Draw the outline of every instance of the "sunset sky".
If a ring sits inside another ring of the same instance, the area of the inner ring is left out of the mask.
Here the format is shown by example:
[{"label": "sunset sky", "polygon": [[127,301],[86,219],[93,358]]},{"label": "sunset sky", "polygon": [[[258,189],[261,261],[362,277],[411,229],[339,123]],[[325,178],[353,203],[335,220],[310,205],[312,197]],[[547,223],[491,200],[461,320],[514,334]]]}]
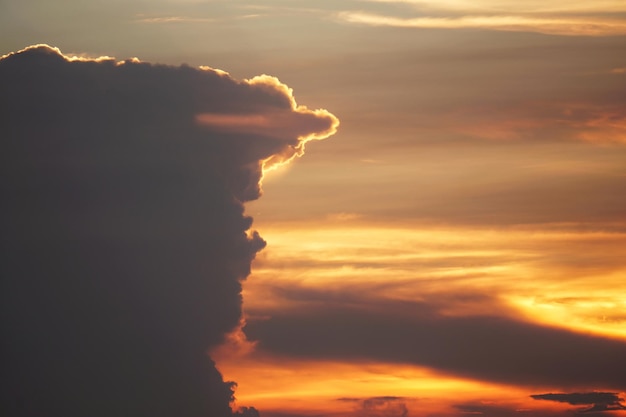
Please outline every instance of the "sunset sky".
[{"label": "sunset sky", "polygon": [[[43,275],[56,264],[55,252],[39,243],[115,234],[114,243],[145,236],[196,236],[174,251],[181,259],[145,266],[167,246],[149,253],[139,249],[143,273],[202,276],[205,271],[243,281],[243,312],[238,311],[238,286],[231,305],[213,293],[207,315],[229,308],[229,319],[206,318],[212,333],[204,341],[224,380],[237,382],[232,410],[253,406],[262,417],[412,417],[626,415],[626,1],[499,0],[264,0],[0,0],[0,131],[3,138],[3,194],[11,201],[32,192],[7,208],[3,221],[6,276]],[[94,140],[96,148],[79,150],[89,157],[63,176],[46,155],[66,152],[51,144],[14,145],[34,137],[73,137],[75,131]],[[120,163],[116,140],[127,134],[177,137],[175,142],[159,141],[153,153],[133,147]],[[90,165],[122,164],[132,178],[136,162],[143,181],[121,191],[108,185],[108,167],[92,173]],[[35,188],[59,190],[81,173],[96,183],[91,201],[90,186],[73,182],[48,218],[47,203]],[[4,317],[3,331],[49,325],[27,320],[20,300]],[[184,192],[149,159],[180,173],[201,176]],[[85,253],[76,271],[93,271],[99,249],[71,248]],[[143,208],[161,204],[160,186],[182,204],[160,206],[143,222]],[[7,279],[2,300],[31,291]],[[127,198],[136,213],[126,219],[126,206],[102,203],[108,197]],[[19,273],[29,253],[45,253],[40,265]],[[204,262],[195,263],[196,242],[214,250]],[[33,401],[19,385],[2,399],[7,405],[16,394],[26,403]],[[31,88],[30,73],[58,75]],[[156,303],[149,311],[156,322],[169,314]],[[180,338],[202,330],[203,321],[180,331]],[[205,186],[220,197],[194,198]],[[143,291],[138,287],[118,285],[111,292]],[[187,375],[175,364],[161,375]],[[64,262],[54,277],[74,274]],[[207,146],[197,138],[206,133],[216,144]],[[115,94],[129,90],[105,103],[99,94]],[[186,326],[182,315],[167,331]],[[253,221],[251,227],[239,210],[241,203]],[[46,390],[25,380],[30,393]],[[192,350],[172,348],[178,359]],[[184,291],[203,303],[190,284]],[[195,220],[211,218],[195,232]],[[168,396],[162,386],[147,392]],[[256,417],[248,407],[240,409],[243,416]],[[33,109],[31,101],[51,103]],[[92,203],[107,208],[91,213]],[[192,136],[194,145],[177,145]],[[101,279],[122,269],[111,267]]]}]

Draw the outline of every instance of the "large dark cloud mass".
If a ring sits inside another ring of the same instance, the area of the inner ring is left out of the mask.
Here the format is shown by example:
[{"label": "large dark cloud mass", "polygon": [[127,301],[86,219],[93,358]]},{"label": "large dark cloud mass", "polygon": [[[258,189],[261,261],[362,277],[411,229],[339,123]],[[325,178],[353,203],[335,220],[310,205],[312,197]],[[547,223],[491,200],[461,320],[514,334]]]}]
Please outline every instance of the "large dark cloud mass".
[{"label": "large dark cloud mass", "polygon": [[420,301],[388,301],[356,297],[346,292],[334,292],[318,305],[314,300],[317,295],[313,290],[307,307],[272,312],[272,316],[248,321],[245,331],[252,339],[259,340],[258,348],[278,354],[299,357],[350,360],[370,360],[414,364],[433,368],[451,374],[475,379],[535,387],[608,388],[621,390],[626,389],[626,342],[535,324],[509,318],[486,315],[448,316],[438,311],[436,302]]},{"label": "large dark cloud mass", "polygon": [[[252,220],[244,215],[243,202],[259,197],[263,161],[281,162],[301,153],[305,140],[332,135],[338,121],[326,111],[312,111],[296,105],[289,89],[274,78],[265,76],[239,83],[220,71],[148,64],[130,60],[68,58],[55,49],[41,44],[0,58],[1,218],[2,393],[0,414],[4,416],[92,417],[229,416],[234,384],[225,383],[206,352],[239,324],[241,317],[241,281],[249,274],[251,261],[266,242],[249,230]],[[253,408],[243,413],[256,415]]]}]

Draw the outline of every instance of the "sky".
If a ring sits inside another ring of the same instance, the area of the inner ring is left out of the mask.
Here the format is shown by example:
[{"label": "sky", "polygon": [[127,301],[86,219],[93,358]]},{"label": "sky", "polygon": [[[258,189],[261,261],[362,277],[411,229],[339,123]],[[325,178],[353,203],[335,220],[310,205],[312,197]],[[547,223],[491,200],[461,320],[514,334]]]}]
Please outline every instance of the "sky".
[{"label": "sky", "polygon": [[296,0],[106,0],[0,0],[0,126],[2,145],[2,324],[3,340],[2,414],[16,416],[393,417],[626,416],[626,35],[626,5],[623,1],[345,0],[308,2]]}]

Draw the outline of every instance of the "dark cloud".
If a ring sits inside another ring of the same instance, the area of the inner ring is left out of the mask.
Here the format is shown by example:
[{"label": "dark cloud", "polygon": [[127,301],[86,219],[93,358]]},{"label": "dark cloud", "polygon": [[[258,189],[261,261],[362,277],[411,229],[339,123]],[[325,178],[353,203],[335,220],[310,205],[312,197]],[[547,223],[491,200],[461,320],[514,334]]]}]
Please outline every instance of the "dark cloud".
[{"label": "dark cloud", "polygon": [[[41,44],[0,58],[1,204],[1,246],[2,416],[81,416],[229,416],[234,384],[225,382],[206,352],[241,322],[241,281],[249,275],[252,258],[266,243],[250,229],[252,219],[244,215],[243,202],[259,197],[263,164],[279,163],[302,153],[305,141],[333,134],[338,120],[328,113],[297,106],[288,88],[268,75],[240,83],[219,71],[149,64],[133,60],[67,58],[53,48]],[[261,120],[240,128],[198,120],[204,114],[227,120]],[[253,408],[240,410],[239,415],[254,416],[259,414]]]},{"label": "dark cloud", "polygon": [[409,413],[405,398],[394,396],[378,396],[380,397],[360,398],[339,398],[338,401],[354,403],[356,407],[355,414],[360,417],[407,417]]},{"label": "dark cloud", "polygon": [[[453,405],[455,412],[450,415],[459,416],[469,416],[474,415],[484,417],[556,417],[573,416],[578,414],[577,410],[554,408],[555,407],[537,408],[538,407],[529,408],[527,404],[504,403],[491,401],[478,401]],[[602,414],[606,417],[606,413]]]},{"label": "dark cloud", "polygon": [[310,412],[303,411],[293,412],[271,411],[263,411],[263,417],[328,417],[332,416],[343,417],[345,416],[342,414],[330,413],[326,412],[322,413]]},{"label": "dark cloud", "polygon": [[[396,301],[365,298],[358,301],[346,294],[349,303],[329,300],[286,310],[273,312],[269,319],[248,320],[245,330],[249,337],[259,341],[258,348],[277,354],[297,357],[324,358],[343,360],[374,360],[421,365],[459,376],[504,383],[534,386],[605,387],[616,389],[626,388],[623,371],[626,367],[626,342],[515,320],[511,318],[482,315],[466,316],[447,316],[439,313],[437,303]],[[336,293],[334,300],[341,298]]]},{"label": "dark cloud", "polygon": [[258,411],[253,407],[243,407],[238,410],[238,411],[234,413],[234,416],[241,417],[259,417],[260,415]]},{"label": "dark cloud", "polygon": [[624,403],[624,399],[619,397],[618,393],[606,392],[584,392],[580,393],[552,393],[531,395],[532,399],[543,400],[565,403],[572,405],[585,405],[590,407],[580,410],[580,412],[587,413],[622,410],[626,410]]}]

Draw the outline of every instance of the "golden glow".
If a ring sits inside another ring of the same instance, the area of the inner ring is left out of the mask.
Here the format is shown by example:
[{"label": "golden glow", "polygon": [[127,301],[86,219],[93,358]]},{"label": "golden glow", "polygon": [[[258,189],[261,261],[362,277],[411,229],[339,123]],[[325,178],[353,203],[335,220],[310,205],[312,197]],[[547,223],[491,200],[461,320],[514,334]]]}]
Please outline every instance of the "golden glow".
[{"label": "golden glow", "polygon": [[[360,217],[349,215],[339,221],[333,218],[307,225],[287,223],[258,225],[269,246],[257,256],[251,276],[244,286],[244,310],[256,317],[272,316],[272,312],[308,308],[316,300],[294,298],[272,290],[278,287],[302,292],[347,293],[366,296],[368,305],[394,300],[435,302],[437,313],[443,316],[497,315],[626,340],[626,266],[623,261],[626,233],[576,230],[575,225],[546,225],[542,228],[514,227],[499,229],[459,227],[438,227],[416,224],[409,227],[396,227],[367,224]],[[365,398],[394,398],[413,415],[416,411],[457,415],[464,410],[454,409],[455,404],[467,404],[471,407],[502,407],[513,410],[568,410],[571,405],[531,400],[529,396],[537,393],[536,389],[499,385],[442,374],[430,369],[409,365],[367,362],[340,362],[273,357],[259,349],[238,330],[229,338],[228,345],[211,353],[225,377],[238,381],[237,405],[253,405],[264,411],[323,414],[331,410],[338,416],[358,415]],[[472,299],[471,294],[486,294],[487,298]]]},{"label": "golden glow", "polygon": [[448,376],[428,369],[415,366],[365,362],[308,361],[263,355],[241,356],[231,355],[227,349],[214,356],[223,375],[238,382],[234,407],[253,405],[265,413],[276,412],[300,415],[322,415],[345,416],[366,415],[361,401],[369,399],[401,403],[409,411],[409,415],[422,415],[441,413],[445,415],[459,415],[460,409],[454,409],[454,405],[474,405],[480,407],[500,407],[518,411],[537,412],[541,410],[564,411],[573,408],[567,404],[534,401],[529,396],[537,392],[533,389],[487,383]]},{"label": "golden glow", "polygon": [[238,381],[238,387],[236,392],[237,404],[243,406],[252,404],[265,411],[276,409],[294,412],[320,412],[329,410],[348,413],[354,409],[354,404],[344,400],[349,398],[394,397],[420,397],[419,408],[429,407],[434,410],[449,399],[449,393],[454,391],[456,402],[469,401],[474,397],[513,398],[524,398],[528,394],[519,389],[446,376],[427,369],[413,366],[382,364],[362,362],[301,361],[264,356],[246,357],[231,357],[218,355],[217,360],[220,371],[228,378]]},{"label": "golden glow", "polygon": [[498,308],[500,314],[525,317],[533,321],[622,338],[626,338],[624,310],[626,303],[626,267],[623,262],[626,233],[582,232],[574,230],[536,230],[520,228],[507,230],[427,227],[399,228],[357,225],[318,224],[310,228],[296,227],[292,224],[260,226],[269,246],[258,255],[251,279],[246,283],[244,300],[248,310],[270,314],[274,308],[298,308],[296,302],[278,298],[269,291],[270,285],[294,286],[305,289],[339,290],[349,288],[376,289],[375,294],[379,299],[416,300],[457,294],[488,293],[493,302],[478,301],[448,302],[439,313],[446,315],[462,315],[483,314]]},{"label": "golden glow", "polygon": [[[290,81],[300,101],[334,110],[342,119],[342,138],[307,148],[307,157],[295,164],[308,142],[335,134],[340,121],[325,110],[312,110],[295,102],[294,91],[277,78],[265,74],[239,82],[276,96],[280,110],[234,114],[200,114],[197,121],[221,132],[271,135],[281,140],[282,152],[251,167],[267,190],[266,197],[246,207],[267,247],[256,255],[250,278],[243,283],[244,311],[250,321],[276,313],[323,308],[326,294],[347,301],[393,306],[409,302],[428,303],[436,315],[448,317],[496,316],[626,340],[626,229],[623,194],[625,175],[626,113],[624,107],[626,0],[372,0],[304,5],[302,1],[247,5],[197,0],[175,0],[149,14],[124,13],[132,20],[111,38],[97,39],[103,25],[66,21],[55,27],[55,41],[75,50],[86,46],[96,51],[136,54],[164,63],[207,63],[226,68],[239,78],[266,72]],[[413,366],[377,363],[318,361],[269,356],[238,329],[212,355],[227,380],[237,381],[238,405],[258,407],[262,416],[289,415],[372,417],[386,414],[358,412],[359,404],[339,398],[407,397],[410,416],[450,417],[481,412],[450,408],[459,402],[508,407],[509,413],[487,412],[483,415],[535,415],[536,408],[572,413],[572,405],[532,400],[527,396],[545,391],[471,381]],[[53,28],[44,15],[39,22],[31,11],[5,16],[8,30],[29,34],[33,27]],[[77,24],[97,30],[81,38]],[[226,72],[203,66],[199,69],[229,76]],[[580,389],[599,390],[603,387],[591,384]],[[89,60],[80,54],[65,59]],[[568,387],[548,387],[558,393]]]},{"label": "golden glow", "polygon": [[208,66],[204,65],[200,65],[198,68],[201,70],[206,71],[210,71],[215,73],[221,76],[230,76],[230,74],[226,71]]},{"label": "golden glow", "polygon": [[339,125],[339,119],[327,111],[322,109],[310,110],[304,106],[296,106],[295,110],[302,113],[315,115],[316,118],[326,118],[330,119],[330,126],[325,130],[314,132],[299,136],[297,145],[289,148],[290,152],[280,154],[276,154],[262,161],[262,175],[259,183],[261,187],[266,175],[269,172],[277,170],[286,166],[295,159],[300,157],[304,154],[306,143],[313,140],[323,140],[335,134]]},{"label": "golden glow", "polygon": [[[311,129],[305,132],[298,132],[297,137],[298,141],[297,145],[290,147],[289,152],[273,155],[262,162],[262,166],[263,176],[260,183],[262,183],[265,173],[275,170],[288,164],[294,159],[303,155],[305,150],[306,143],[312,140],[323,140],[335,134],[339,125],[339,119],[325,109],[318,109],[312,110],[305,106],[298,105],[293,94],[293,90],[283,83],[278,78],[264,74],[244,81],[250,85],[257,86],[264,88],[271,88],[280,91],[289,99],[291,106],[291,110],[298,114],[311,116],[317,120],[329,120],[330,122],[325,129],[317,130]],[[291,131],[297,131],[298,122],[296,122],[288,126],[282,125],[281,130],[289,127]]]},{"label": "golden glow", "polygon": [[265,74],[262,74],[249,79],[243,81],[248,84],[253,86],[257,86],[261,88],[268,88],[272,90],[280,91],[285,97],[288,97],[291,104],[291,109],[294,110],[298,108],[297,104],[293,95],[293,90],[283,83],[276,77]]}]

